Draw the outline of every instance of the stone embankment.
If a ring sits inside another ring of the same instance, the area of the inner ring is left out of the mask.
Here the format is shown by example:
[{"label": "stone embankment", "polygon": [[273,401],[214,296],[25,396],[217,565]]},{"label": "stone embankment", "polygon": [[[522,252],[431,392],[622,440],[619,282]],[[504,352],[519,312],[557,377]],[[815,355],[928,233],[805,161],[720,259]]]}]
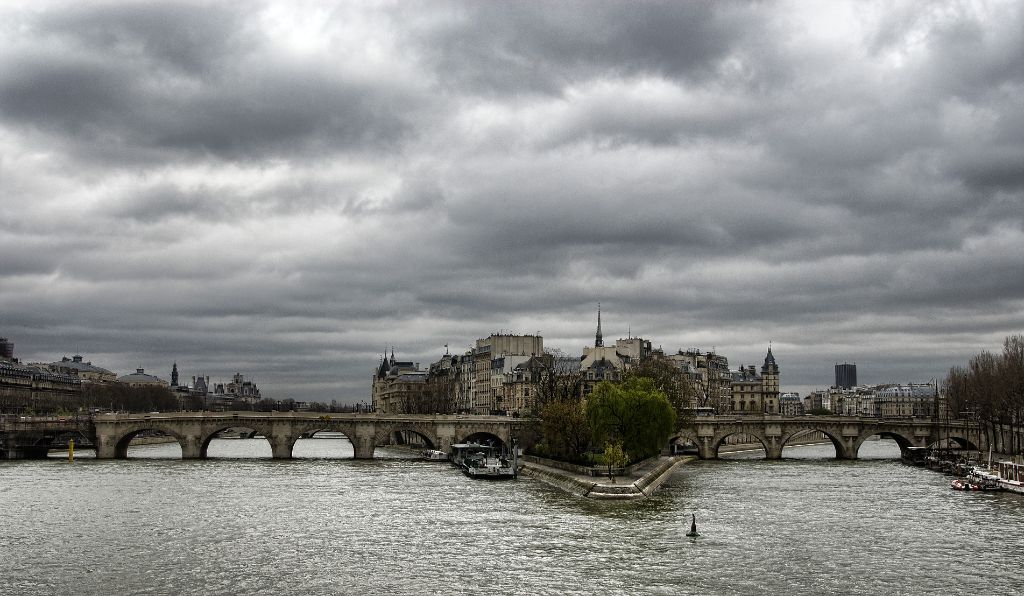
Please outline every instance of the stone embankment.
[{"label": "stone embankment", "polygon": [[642,465],[634,467],[625,476],[617,476],[612,480],[605,477],[598,477],[545,465],[539,460],[531,458],[532,461],[523,461],[520,474],[531,477],[576,495],[594,499],[613,500],[622,500],[646,498],[654,493],[678,465],[695,460],[696,456],[662,456],[649,459]]}]

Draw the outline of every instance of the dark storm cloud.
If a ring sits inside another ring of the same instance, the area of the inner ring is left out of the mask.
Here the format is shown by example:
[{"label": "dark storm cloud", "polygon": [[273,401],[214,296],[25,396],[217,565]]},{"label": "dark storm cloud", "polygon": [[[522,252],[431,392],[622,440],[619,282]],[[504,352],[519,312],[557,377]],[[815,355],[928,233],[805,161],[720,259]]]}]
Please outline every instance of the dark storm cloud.
[{"label": "dark storm cloud", "polygon": [[45,13],[35,18],[0,61],[0,112],[11,125],[45,132],[48,143],[67,144],[82,157],[106,155],[110,162],[141,159],[179,159],[199,152],[230,159],[278,157],[341,150],[356,151],[390,147],[410,130],[409,116],[417,107],[408,91],[384,82],[360,81],[334,70],[276,52],[272,41],[248,30],[240,10],[186,3],[173,5],[84,5],[67,12]]},{"label": "dark storm cloud", "polygon": [[112,3],[8,5],[0,16],[0,329],[27,359],[52,360],[75,349],[121,373],[142,365],[166,377],[174,360],[185,375],[254,376],[274,397],[367,399],[370,372],[386,347],[423,364],[493,331],[542,332],[548,345],[576,354],[593,339],[596,302],[604,305],[606,338],[639,334],[668,349],[714,346],[735,364],[760,362],[771,340],[787,386],[827,385],[833,360],[858,362],[867,380],[923,381],[1024,327],[1024,289],[1018,255],[1024,252],[1024,58],[1021,7],[1014,3],[644,3],[253,4]]},{"label": "dark storm cloud", "polygon": [[450,18],[442,20],[424,19],[429,25],[416,29],[426,53],[425,58],[446,85],[461,92],[466,89],[485,94],[561,93],[565,86],[578,81],[646,73],[694,79],[710,76],[737,39],[756,18],[728,3],[667,3],[567,2],[527,5],[500,2],[477,4],[448,4]]}]

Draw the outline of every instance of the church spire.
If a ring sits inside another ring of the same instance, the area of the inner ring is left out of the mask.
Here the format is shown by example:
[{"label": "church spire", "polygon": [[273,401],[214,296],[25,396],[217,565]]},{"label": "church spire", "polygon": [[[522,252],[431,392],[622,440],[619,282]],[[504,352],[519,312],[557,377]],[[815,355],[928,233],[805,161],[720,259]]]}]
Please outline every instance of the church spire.
[{"label": "church spire", "polygon": [[598,312],[597,327],[595,341],[595,347],[603,347],[603,340],[601,326],[601,321],[600,302],[598,305]]},{"label": "church spire", "polygon": [[171,376],[171,380],[170,387],[177,387],[179,378],[176,362],[174,362],[172,367]]}]

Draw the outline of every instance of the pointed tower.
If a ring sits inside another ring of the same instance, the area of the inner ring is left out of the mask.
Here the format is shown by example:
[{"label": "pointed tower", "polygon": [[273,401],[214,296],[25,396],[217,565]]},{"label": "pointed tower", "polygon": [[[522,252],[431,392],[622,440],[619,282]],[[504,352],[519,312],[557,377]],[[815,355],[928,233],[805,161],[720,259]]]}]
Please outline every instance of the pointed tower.
[{"label": "pointed tower", "polygon": [[601,325],[601,317],[600,304],[599,302],[598,307],[597,327],[595,341],[595,347],[603,347],[603,341]]},{"label": "pointed tower", "polygon": [[769,344],[768,351],[761,370],[764,412],[774,414],[779,412],[779,369]]},{"label": "pointed tower", "polygon": [[170,386],[173,387],[177,387],[179,378],[178,375],[178,371],[177,366],[175,361],[172,367],[171,375],[171,379]]}]

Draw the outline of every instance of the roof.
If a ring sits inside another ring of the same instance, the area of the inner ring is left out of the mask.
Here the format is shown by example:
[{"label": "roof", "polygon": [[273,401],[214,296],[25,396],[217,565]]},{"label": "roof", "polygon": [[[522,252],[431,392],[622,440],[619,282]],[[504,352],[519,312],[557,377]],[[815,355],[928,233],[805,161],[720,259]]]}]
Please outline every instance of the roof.
[{"label": "roof", "polygon": [[65,357],[60,361],[54,362],[49,364],[50,367],[55,368],[78,371],[79,372],[93,372],[103,374],[113,375],[113,372],[101,367],[93,365],[91,362],[83,362],[82,355],[75,355],[73,359]]},{"label": "roof", "polygon": [[135,373],[131,373],[117,378],[117,381],[121,383],[164,383],[163,380],[153,375],[146,374],[142,368],[138,368]]}]

